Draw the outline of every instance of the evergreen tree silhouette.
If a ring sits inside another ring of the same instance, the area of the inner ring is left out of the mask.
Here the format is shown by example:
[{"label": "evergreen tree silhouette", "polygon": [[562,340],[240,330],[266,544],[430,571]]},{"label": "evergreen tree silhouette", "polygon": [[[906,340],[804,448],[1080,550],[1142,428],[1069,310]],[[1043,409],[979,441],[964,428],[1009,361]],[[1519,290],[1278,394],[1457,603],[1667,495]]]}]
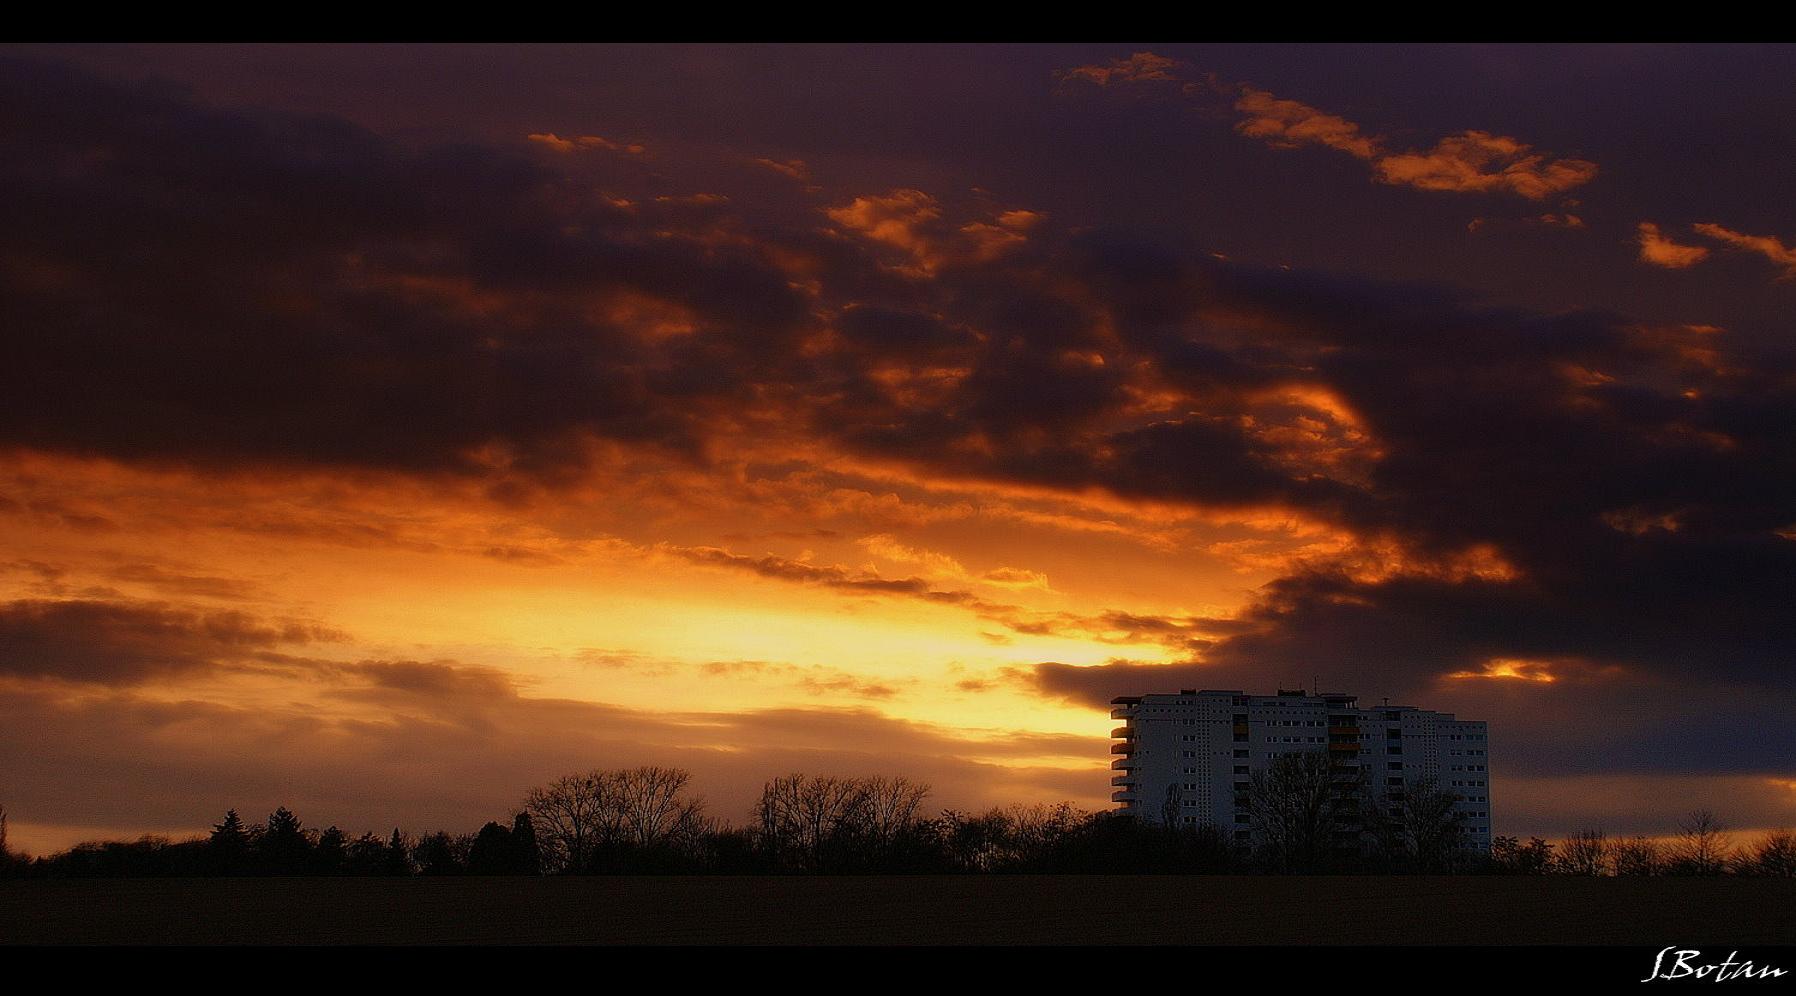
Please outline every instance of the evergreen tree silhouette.
[{"label": "evergreen tree silhouette", "polygon": [[480,829],[470,847],[468,855],[468,872],[478,875],[503,875],[512,873],[515,862],[514,850],[515,844],[512,831],[496,822],[489,821]]},{"label": "evergreen tree silhouette", "polygon": [[415,853],[420,874],[430,876],[458,875],[465,869],[454,852],[454,840],[447,832],[438,831],[420,841]]},{"label": "evergreen tree silhouette", "polygon": [[229,809],[222,823],[214,826],[208,842],[208,851],[213,865],[219,873],[229,875],[239,873],[242,869],[248,844],[248,833],[242,821],[234,809]]},{"label": "evergreen tree silhouette", "polygon": [[23,855],[15,856],[10,849],[8,838],[8,815],[4,806],[0,806],[0,875],[9,875],[21,871],[28,861]]},{"label": "evergreen tree silhouette", "polygon": [[539,848],[532,819],[528,811],[516,813],[511,834],[512,854],[514,861],[512,873],[522,875],[541,875],[541,861]]},{"label": "evergreen tree silhouette", "polygon": [[388,850],[386,842],[373,833],[367,832],[348,845],[344,868],[345,874],[361,876],[372,876],[386,874]]},{"label": "evergreen tree silhouette", "polygon": [[314,854],[314,868],[317,874],[336,875],[342,872],[346,860],[347,842],[346,835],[337,826],[331,825],[320,835]]},{"label": "evergreen tree silhouette", "polygon": [[396,876],[408,876],[414,873],[409,853],[409,849],[399,829],[396,826],[387,845],[383,870],[384,874]]},{"label": "evergreen tree silhouette", "polygon": [[269,816],[267,824],[257,843],[265,872],[280,875],[304,874],[311,857],[311,844],[305,835],[300,819],[283,805]]}]

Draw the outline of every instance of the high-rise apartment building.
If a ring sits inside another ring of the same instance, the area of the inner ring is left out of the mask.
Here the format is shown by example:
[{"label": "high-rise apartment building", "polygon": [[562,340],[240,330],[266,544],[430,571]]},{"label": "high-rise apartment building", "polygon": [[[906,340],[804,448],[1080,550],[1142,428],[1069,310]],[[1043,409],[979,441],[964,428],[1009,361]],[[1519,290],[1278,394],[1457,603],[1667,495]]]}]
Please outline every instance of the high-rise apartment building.
[{"label": "high-rise apartment building", "polygon": [[1111,715],[1125,724],[1113,731],[1113,801],[1145,821],[1215,825],[1239,844],[1252,841],[1248,791],[1254,774],[1283,753],[1325,752],[1338,782],[1350,786],[1363,780],[1369,800],[1382,813],[1395,818],[1410,793],[1427,780],[1458,797],[1453,808],[1464,814],[1465,847],[1487,854],[1491,841],[1487,724],[1408,706],[1359,707],[1355,695],[1280,690],[1277,695],[1249,695],[1239,691],[1186,690],[1176,693],[1117,697]]}]

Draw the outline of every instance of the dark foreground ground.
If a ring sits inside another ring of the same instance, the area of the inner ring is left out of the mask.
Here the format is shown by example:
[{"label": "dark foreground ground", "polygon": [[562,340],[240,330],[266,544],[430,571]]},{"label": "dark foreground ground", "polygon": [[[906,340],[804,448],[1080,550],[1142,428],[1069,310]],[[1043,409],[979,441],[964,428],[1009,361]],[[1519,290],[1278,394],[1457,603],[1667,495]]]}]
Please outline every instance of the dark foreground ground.
[{"label": "dark foreground ground", "polygon": [[536,879],[156,879],[0,881],[0,943],[167,944],[989,944],[1444,945],[1796,944],[1796,880],[1357,877],[971,876],[814,878],[652,877]]}]

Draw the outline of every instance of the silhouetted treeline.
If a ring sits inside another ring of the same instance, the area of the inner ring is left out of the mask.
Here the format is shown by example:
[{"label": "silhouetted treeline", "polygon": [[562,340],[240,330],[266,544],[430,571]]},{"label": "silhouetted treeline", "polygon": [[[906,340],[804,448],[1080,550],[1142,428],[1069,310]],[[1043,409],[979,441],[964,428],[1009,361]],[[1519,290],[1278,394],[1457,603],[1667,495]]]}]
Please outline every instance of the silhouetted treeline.
[{"label": "silhouetted treeline", "polygon": [[[710,818],[680,769],[644,767],[573,774],[532,790],[510,820],[489,822],[474,833],[363,833],[353,838],[334,825],[315,830],[283,806],[251,826],[232,809],[205,836],[179,841],[150,836],[131,842],[85,843],[48,857],[26,859],[7,850],[0,809],[0,872],[17,876],[396,876],[588,874],[1329,873],[1459,873],[1605,875],[1796,875],[1796,834],[1779,830],[1744,848],[1733,845],[1728,829],[1708,812],[1692,813],[1673,839],[1609,838],[1596,829],[1557,842],[1497,837],[1488,856],[1467,849],[1448,794],[1420,785],[1396,809],[1368,810],[1339,772],[1310,771],[1299,755],[1256,779],[1248,799],[1250,839],[1236,840],[1234,827],[1141,820],[1119,812],[1081,810],[1069,804],[997,807],[983,812],[925,811],[929,787],[901,777],[846,778],[792,774],[768,782],[747,821],[738,827]],[[1165,816],[1176,814],[1178,799],[1168,798]]]},{"label": "silhouetted treeline", "polygon": [[1697,810],[1680,821],[1678,833],[1662,839],[1639,835],[1611,838],[1599,828],[1584,829],[1555,844],[1536,837],[1524,843],[1513,837],[1496,837],[1493,842],[1489,869],[1504,874],[1606,876],[1707,876],[1728,874],[1796,878],[1796,833],[1778,829],[1744,845],[1735,844],[1729,827],[1707,810]]},{"label": "silhouetted treeline", "polygon": [[58,854],[29,861],[8,853],[0,861],[12,874],[78,877],[240,876],[408,876],[416,874],[537,875],[541,870],[533,827],[527,813],[518,813],[509,826],[492,821],[471,836],[434,832],[419,839],[396,828],[386,837],[369,832],[352,839],[335,825],[319,830],[305,827],[297,815],[281,806],[262,823],[247,826],[235,810],[229,810],[208,836],[179,841],[152,835],[129,842],[85,842]]}]

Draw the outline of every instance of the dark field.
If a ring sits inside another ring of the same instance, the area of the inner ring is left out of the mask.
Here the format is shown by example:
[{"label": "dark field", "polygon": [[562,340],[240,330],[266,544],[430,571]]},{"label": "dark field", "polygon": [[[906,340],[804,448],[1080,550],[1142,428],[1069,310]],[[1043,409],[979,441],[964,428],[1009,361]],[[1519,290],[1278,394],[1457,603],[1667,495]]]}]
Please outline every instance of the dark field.
[{"label": "dark field", "polygon": [[1605,879],[1497,877],[1304,877],[946,876],[840,878],[720,877],[316,879],[160,879],[0,881],[0,943],[133,944],[1034,944],[1405,945],[1709,943],[1739,945],[1796,944],[1796,879]]}]

